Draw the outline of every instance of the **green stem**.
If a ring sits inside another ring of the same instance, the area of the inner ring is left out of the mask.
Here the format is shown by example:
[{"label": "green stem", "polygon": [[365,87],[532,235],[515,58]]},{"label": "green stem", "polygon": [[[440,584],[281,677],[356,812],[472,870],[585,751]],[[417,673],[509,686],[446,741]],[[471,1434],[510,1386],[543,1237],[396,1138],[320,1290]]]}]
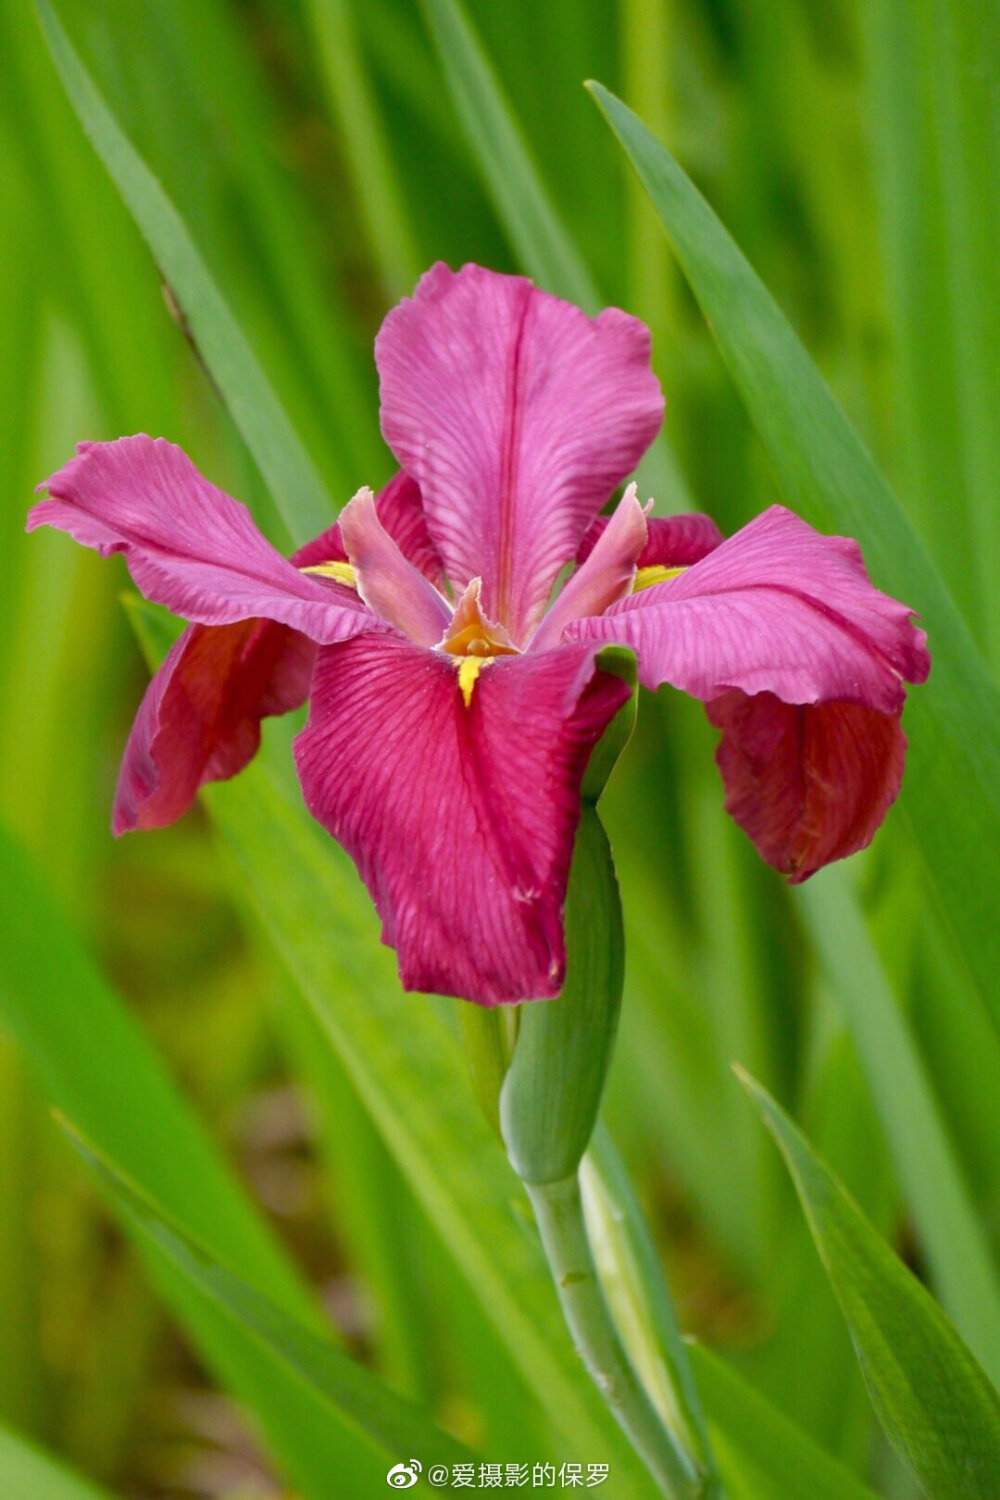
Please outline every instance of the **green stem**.
[{"label": "green stem", "polygon": [[625,1354],[603,1296],[588,1241],[578,1178],[574,1175],[555,1182],[526,1185],[565,1318],[584,1363],[610,1409],[668,1500],[702,1500],[705,1494],[705,1477],[673,1442]]},{"label": "green stem", "polygon": [[704,1500],[724,1500],[702,1406],[692,1373],[688,1351],[681,1334],[653,1240],[615,1146],[600,1122],[579,1171],[586,1226],[602,1288],[626,1351],[652,1401],[673,1436],[676,1444],[704,1474]]}]

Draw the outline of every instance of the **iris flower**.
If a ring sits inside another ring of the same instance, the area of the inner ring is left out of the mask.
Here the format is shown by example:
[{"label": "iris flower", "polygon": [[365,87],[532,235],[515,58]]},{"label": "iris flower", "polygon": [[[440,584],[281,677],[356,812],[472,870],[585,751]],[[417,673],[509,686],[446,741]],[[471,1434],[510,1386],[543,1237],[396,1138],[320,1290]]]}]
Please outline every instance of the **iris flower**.
[{"label": "iris flower", "polygon": [[187,810],[200,784],[234,775],[258,749],[261,719],[310,703],[308,722],[294,746],[307,807],[353,858],[382,918],[384,941],[396,949],[403,987],[461,996],[486,1005],[557,995],[564,980],[563,908],[587,758],[630,689],[599,664],[608,643],[632,648],[645,688],[669,684],[702,700],[722,736],[717,755],[729,810],[769,862],[796,881],[868,844],[900,787],[906,742],[900,724],[905,682],[923,681],[930,661],[909,609],[871,586],[855,541],[822,535],[778,505],[725,541],[708,516],[650,517],[631,484],[608,519],[599,513],[656,435],[664,410],[644,324],[614,308],[593,319],[521,278],[437,264],[387,317],[376,341],[383,434],[401,469],[378,496],[360,489],[331,530],[286,561],[259,532],[246,508],[211,484],[176,445],[144,436],[87,444],[50,479],[27,524],[56,526],[105,555],[121,551],[141,592],[191,622],[151,682],[128,739],[114,804],[114,832],[166,825]]}]

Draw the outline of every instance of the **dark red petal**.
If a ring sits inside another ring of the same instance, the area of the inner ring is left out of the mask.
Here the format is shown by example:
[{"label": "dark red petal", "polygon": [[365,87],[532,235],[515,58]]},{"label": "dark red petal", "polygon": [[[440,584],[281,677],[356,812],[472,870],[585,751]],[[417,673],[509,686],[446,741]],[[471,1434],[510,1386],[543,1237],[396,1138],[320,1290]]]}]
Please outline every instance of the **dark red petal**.
[{"label": "dark red petal", "polygon": [[172,648],[148,688],[133,725],[120,770],[113,815],[114,833],[165,826],[186,812],[201,784],[232,777],[250,761],[259,746],[261,719],[299,707],[307,696],[316,653],[313,643],[291,628],[262,620],[249,620],[223,626],[190,625]]},{"label": "dark red petal", "polygon": [[318,654],[308,726],[296,741],[296,758],[306,800],[314,815],[353,857],[382,917],[384,941],[396,948],[404,988],[456,995],[488,1005],[558,994],[565,964],[562,913],[574,836],[579,817],[581,780],[591,750],[629,691],[618,678],[596,671],[594,648],[570,647],[535,655],[496,657],[481,669],[467,706],[458,680],[458,660],[382,633]]},{"label": "dark red petal", "polygon": [[726,809],[754,842],[762,857],[797,884],[828,863],[852,854],[870,842],[900,790],[907,742],[896,713],[885,713],[861,704],[834,701],[815,705],[786,704],[769,691],[751,696],[734,689],[706,705],[709,720],[724,733],[716,755],[726,788]]}]

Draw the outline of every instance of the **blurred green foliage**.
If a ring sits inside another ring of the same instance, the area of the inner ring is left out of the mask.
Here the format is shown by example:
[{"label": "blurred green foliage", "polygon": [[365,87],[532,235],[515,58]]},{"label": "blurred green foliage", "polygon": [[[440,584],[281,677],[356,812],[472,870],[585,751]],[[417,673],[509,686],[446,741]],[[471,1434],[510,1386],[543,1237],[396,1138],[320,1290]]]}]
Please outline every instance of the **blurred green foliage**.
[{"label": "blurred green foliage", "polygon": [[[183,220],[194,248],[287,414],[315,494],[272,492],[190,343],[156,265],[69,106],[30,5],[1,0],[0,448],[3,542],[0,787],[4,823],[44,886],[42,916],[20,855],[5,862],[4,907],[24,963],[0,976],[0,1018],[30,1006],[32,977],[48,1006],[0,1033],[0,1418],[120,1495],[276,1497],[292,1478],[274,1457],[300,1418],[267,1439],[218,1392],[227,1361],[138,1254],[107,1215],[48,1116],[57,1060],[74,1086],[91,1073],[110,1128],[136,1140],[130,1172],[164,1167],[156,1197],[258,1289],[319,1327],[319,1296],[343,1346],[483,1453],[535,1460],[559,1451],[558,1381],[570,1391],[572,1354],[531,1279],[527,1220],[474,1117],[447,1007],[401,994],[349,862],[301,836],[285,723],[272,726],[264,764],[210,801],[225,843],[200,809],[170,831],[113,844],[107,828],[116,763],[147,672],[119,598],[126,575],[54,534],[22,535],[33,486],[67,458],[75,441],[143,430],[178,440],[213,479],[251,503],[276,540],[392,469],[379,435],[371,342],[383,313],[434,258],[583,279],[582,297],[620,304],[649,320],[668,404],[667,448],[648,472],[665,510],[686,500],[733,530],[778,495],[768,462],[656,219],[581,81],[597,77],[644,117],[699,185],[788,317],[897,492],[987,660],[998,664],[997,338],[995,16],[972,0],[508,0],[463,6],[509,112],[492,118],[481,87],[463,96],[441,58],[452,8],[433,0],[58,0],[56,14],[126,135]],[[724,816],[711,733],[697,705],[665,692],[643,699],[638,730],[602,804],[622,883],[627,935],[626,1001],[605,1116],[631,1171],[678,1299],[681,1323],[728,1362],[706,1381],[747,1437],[772,1418],[744,1416],[727,1381],[735,1369],[802,1431],[773,1439],[794,1456],[808,1437],[887,1497],[917,1493],[880,1437],[843,1322],[780,1164],[729,1069],[735,1059],[763,1080],[957,1320],[962,1248],[1000,1229],[998,1042],[953,931],[930,895],[904,816],[894,812],[870,853],[790,894]],[[272,895],[249,867],[268,807],[288,825],[287,879]],[[140,1086],[157,1052],[180,1088],[174,1105]],[[486,1296],[482,1270],[494,1225],[501,1254]],[[190,1144],[183,1173],[170,1151],[177,1130]],[[586,1395],[578,1416],[610,1443]],[[942,1245],[960,1219],[955,1258],[943,1269]],[[281,949],[297,921],[302,953]],[[122,1002],[134,1025],[104,1020]],[[975,871],[988,894],[1000,869]]]}]

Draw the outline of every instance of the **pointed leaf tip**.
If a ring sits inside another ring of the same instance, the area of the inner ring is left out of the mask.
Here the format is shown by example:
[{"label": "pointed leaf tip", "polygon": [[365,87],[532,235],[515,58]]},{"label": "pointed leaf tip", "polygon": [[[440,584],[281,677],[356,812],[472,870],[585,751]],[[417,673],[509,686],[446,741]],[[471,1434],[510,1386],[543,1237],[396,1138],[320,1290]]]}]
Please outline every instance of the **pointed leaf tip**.
[{"label": "pointed leaf tip", "polygon": [[983,1371],[927,1290],[897,1258],[796,1126],[764,1088],[738,1065],[733,1067],[783,1153],[821,1259],[849,1327],[871,1401],[891,1443],[934,1500],[972,1500],[987,1493],[1000,1467],[1000,1399]]}]

